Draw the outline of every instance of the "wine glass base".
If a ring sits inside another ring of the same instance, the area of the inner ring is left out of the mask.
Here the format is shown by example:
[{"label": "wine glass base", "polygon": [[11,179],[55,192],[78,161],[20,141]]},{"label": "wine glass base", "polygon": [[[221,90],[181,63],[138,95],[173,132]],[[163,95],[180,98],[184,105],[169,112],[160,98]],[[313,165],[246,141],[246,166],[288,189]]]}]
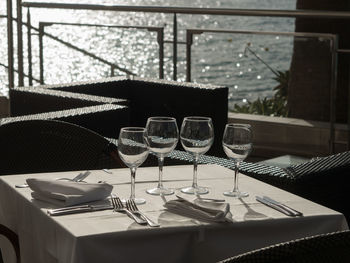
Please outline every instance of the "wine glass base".
[{"label": "wine glass base", "polygon": [[148,194],[160,196],[165,195],[170,195],[174,194],[174,190],[166,188],[162,188],[156,187],[158,188],[148,189],[146,191]]},{"label": "wine glass base", "polygon": [[205,194],[209,193],[209,192],[208,188],[198,186],[196,187],[189,186],[191,187],[186,187],[181,189],[181,192],[188,194],[192,194],[197,195]]},{"label": "wine glass base", "polygon": [[246,192],[234,191],[227,191],[223,193],[223,195],[232,197],[239,198],[247,197],[250,195]]}]

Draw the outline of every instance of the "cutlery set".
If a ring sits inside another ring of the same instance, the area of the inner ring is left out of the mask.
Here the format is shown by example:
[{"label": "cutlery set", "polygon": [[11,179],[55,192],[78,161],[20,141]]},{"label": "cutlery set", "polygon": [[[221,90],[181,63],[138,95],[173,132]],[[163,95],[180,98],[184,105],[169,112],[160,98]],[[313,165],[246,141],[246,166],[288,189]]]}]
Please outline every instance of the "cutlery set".
[{"label": "cutlery set", "polygon": [[144,225],[142,224],[147,224],[147,221],[140,217],[124,206],[124,205],[120,199],[120,198],[113,195],[112,194],[111,199],[114,209],[112,209],[116,212],[124,212],[136,222],[139,224]]},{"label": "cutlery set", "polygon": [[[86,205],[79,205],[73,206],[54,209],[50,209],[46,212],[51,216],[57,216],[71,214],[90,212],[97,211],[108,210],[112,210],[116,212],[123,212],[133,219],[139,224],[143,225],[147,224],[152,227],[159,227],[160,225],[156,223],[149,218],[143,213],[139,211],[134,201],[135,200],[127,200],[125,206],[118,196],[112,195],[110,199],[112,204]],[[64,180],[76,182],[80,182],[84,180],[91,172],[87,171],[86,172],[80,173],[75,177],[71,179],[69,178],[59,178],[56,180]],[[19,185],[15,185],[16,188],[26,188],[30,186],[27,183]]]},{"label": "cutlery set", "polygon": [[256,195],[256,200],[276,210],[289,216],[295,217],[298,216],[302,216],[304,215],[300,212],[284,204],[274,200],[266,196],[261,197],[257,196]]},{"label": "cutlery set", "polygon": [[[145,225],[147,224],[151,227],[159,227],[160,225],[152,220],[139,210],[135,203],[132,199],[126,201],[125,204],[115,195],[110,196],[111,204],[91,205],[80,205],[74,206],[55,209],[50,209],[46,212],[51,216],[57,216],[71,214],[89,212],[107,210],[112,210],[115,212],[120,212],[125,213],[137,223],[141,225]],[[299,216],[303,216],[302,213],[284,204],[274,200],[266,196],[261,197],[256,195],[256,200],[280,212],[293,217]],[[214,199],[204,198],[204,200],[211,202],[221,202],[225,200],[218,200]]]},{"label": "cutlery set", "polygon": [[50,209],[46,212],[51,216],[58,216],[63,215],[80,213],[97,211],[106,210],[112,210],[116,212],[121,212],[125,213],[135,221],[139,224],[143,225],[147,224],[152,227],[159,227],[160,225],[156,223],[139,210],[133,200],[127,200],[125,206],[118,196],[112,195],[110,199],[111,199],[111,204],[95,205],[82,205],[60,208],[54,209]]},{"label": "cutlery set", "polygon": [[[98,211],[107,210],[112,210],[116,212],[120,212],[125,213],[137,223],[141,225],[145,225],[147,224],[151,227],[159,227],[160,225],[149,218],[142,212],[138,208],[135,203],[133,199],[127,200],[124,205],[118,196],[114,195],[110,196],[111,204],[87,205],[79,205],[55,209],[50,209],[46,212],[51,216],[56,216],[79,213]],[[261,197],[256,195],[256,200],[280,212],[293,217],[299,216],[303,216],[302,213],[282,203],[272,199],[266,196]],[[72,181],[79,182],[85,179],[91,172],[87,171],[79,174],[72,179],[66,178],[60,178],[56,180],[68,180]],[[209,202],[223,202],[226,200],[218,199],[203,198],[199,196],[198,199]],[[27,183],[22,185],[16,185],[15,187],[19,188],[23,188],[28,187]]]},{"label": "cutlery set", "polygon": [[131,199],[126,201],[126,208],[129,210],[134,214],[138,215],[147,222],[148,225],[152,227],[159,227],[160,225],[149,218],[142,212],[139,210],[134,201],[134,200]]}]

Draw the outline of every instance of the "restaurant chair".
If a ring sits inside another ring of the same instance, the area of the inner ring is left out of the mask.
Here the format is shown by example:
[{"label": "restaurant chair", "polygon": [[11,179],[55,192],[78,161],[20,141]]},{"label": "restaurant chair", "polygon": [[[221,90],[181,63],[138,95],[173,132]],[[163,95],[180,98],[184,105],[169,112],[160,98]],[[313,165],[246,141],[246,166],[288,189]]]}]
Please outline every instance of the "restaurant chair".
[{"label": "restaurant chair", "polygon": [[50,172],[78,170],[84,170],[125,167],[119,157],[117,151],[117,147],[107,139],[100,135],[92,131],[77,125],[65,122],[53,120],[27,120],[23,121],[11,122],[0,125],[0,175],[29,173]]},{"label": "restaurant chair", "polygon": [[295,240],[282,243],[259,249],[236,256],[223,260],[217,263],[314,263],[341,263],[350,262],[350,230],[342,231],[319,235]]},{"label": "restaurant chair", "polygon": [[251,165],[247,164],[241,166],[241,172],[257,179],[273,185],[330,208],[343,213],[348,221],[350,218],[350,207],[347,202],[348,198],[348,187],[350,183],[350,151],[349,151],[322,157],[313,158],[309,161],[283,168],[258,164]]},{"label": "restaurant chair", "polygon": [[[3,236],[9,241],[13,248],[16,256],[16,262],[19,263],[20,263],[20,253],[19,242],[17,234],[5,226],[1,224],[0,225],[0,235]],[[3,263],[3,260],[1,252],[2,248],[0,246],[0,262]]]},{"label": "restaurant chair", "polygon": [[[350,184],[350,151],[349,151],[322,157],[317,157],[302,163],[293,165],[283,168],[275,166],[267,165],[263,163],[242,162],[240,166],[240,172],[256,179],[272,185],[305,198],[342,213],[350,222],[350,207],[347,200],[349,200],[348,188]],[[234,162],[226,158],[222,158],[208,155],[204,155],[200,157],[199,163],[206,164],[216,164],[226,167],[230,169],[234,169]],[[170,155],[168,159],[180,160],[184,163],[192,163],[192,156],[186,152],[174,150]]]}]

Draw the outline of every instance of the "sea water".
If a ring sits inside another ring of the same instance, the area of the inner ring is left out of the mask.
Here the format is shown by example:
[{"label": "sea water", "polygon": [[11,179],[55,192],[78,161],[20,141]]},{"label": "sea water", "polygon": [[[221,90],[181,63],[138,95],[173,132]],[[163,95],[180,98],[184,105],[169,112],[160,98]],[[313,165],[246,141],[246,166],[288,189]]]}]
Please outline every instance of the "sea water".
[{"label": "sea water", "polygon": [[[261,97],[269,97],[273,95],[273,89],[277,84],[273,71],[289,70],[294,38],[278,36],[265,36],[250,34],[232,34],[206,33],[194,36],[192,48],[192,82],[228,86],[230,107],[235,103],[243,103]],[[158,78],[159,64],[157,37],[156,33],[138,29],[127,29],[87,26],[52,25],[44,28],[46,32],[130,71],[141,77]],[[111,67],[67,47],[47,37],[44,37],[44,79],[46,84],[51,84],[96,79],[110,76]],[[115,12],[105,11],[67,10],[31,8],[32,25],[38,27],[38,22],[62,22],[96,24],[146,26],[165,26],[165,40],[172,40],[172,32],[173,14]],[[288,18],[194,15],[178,14],[178,41],[186,41],[185,29],[190,28],[290,32],[294,32],[294,18]],[[137,6],[170,6],[259,9],[272,9],[291,10],[295,9],[295,0],[194,0],[190,1],[144,0],[111,0],[105,1],[75,0],[74,3],[109,4]],[[7,65],[7,22],[4,17],[0,22],[0,63]],[[186,46],[178,43],[178,68],[177,81],[186,81]],[[173,63],[172,44],[165,44],[164,77],[170,81],[173,77]],[[37,33],[32,35],[33,73],[34,78],[39,79],[39,45]],[[7,70],[0,65],[0,94],[7,95]],[[28,71],[26,30],[24,26],[24,72]],[[6,1],[0,1],[0,14],[6,15]],[[56,0],[47,2],[73,3],[68,1]],[[125,73],[116,70],[114,75],[125,75]],[[23,8],[23,20],[26,21],[26,9]],[[17,62],[15,49],[15,68],[17,68]],[[14,22],[14,34],[17,26]],[[15,84],[18,76],[15,72]],[[28,85],[27,78],[24,85]],[[14,37],[15,47],[17,41]]]}]

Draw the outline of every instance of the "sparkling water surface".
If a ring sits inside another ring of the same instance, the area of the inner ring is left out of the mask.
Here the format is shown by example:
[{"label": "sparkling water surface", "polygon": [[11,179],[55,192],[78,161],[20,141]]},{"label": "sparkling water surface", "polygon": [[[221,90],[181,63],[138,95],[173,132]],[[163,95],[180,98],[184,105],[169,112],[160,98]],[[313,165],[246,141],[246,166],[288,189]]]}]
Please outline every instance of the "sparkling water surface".
[{"label": "sparkling water surface", "polygon": [[[207,33],[194,36],[192,51],[192,82],[229,86],[230,90],[229,96],[230,108],[235,103],[241,103],[261,97],[272,96],[272,90],[278,83],[273,79],[274,75],[270,69],[259,60],[257,56],[275,70],[283,71],[289,69],[293,43],[292,37],[272,36],[262,36],[242,34],[227,34]],[[84,26],[52,25],[45,28],[45,32],[58,37],[136,74],[141,77],[158,78],[159,64],[157,37],[156,33],[138,29],[126,29]],[[102,11],[68,10],[31,8],[32,25],[38,27],[38,22],[60,22],[115,25],[152,26],[165,26],[165,40],[172,40],[173,14],[138,13]],[[103,78],[109,76],[111,71],[110,67],[65,46],[45,36],[44,41],[44,78],[46,84],[62,83]],[[195,15],[188,15],[178,14],[178,35],[179,41],[185,41],[185,28],[194,28],[294,32],[294,19],[288,18],[250,17]],[[57,0],[53,1],[45,0],[47,2],[130,5],[177,6],[198,7],[231,8],[270,9],[295,10],[295,0],[266,0],[262,1],[244,0],[195,0],[191,1],[135,0],[123,1],[119,0],[99,1],[87,0],[61,1]],[[7,64],[7,20],[3,17],[0,21],[0,64]],[[185,81],[186,76],[185,45],[178,44],[178,81]],[[165,44],[165,61],[164,72],[165,78],[171,80],[173,76],[172,53],[172,44]],[[39,79],[39,51],[38,35],[32,35],[33,57],[33,77]],[[7,70],[0,65],[0,95],[8,95],[7,84]],[[26,30],[24,26],[24,72],[28,73]],[[6,15],[6,1],[0,1],[0,15]],[[125,75],[125,73],[116,70],[114,75]],[[25,22],[27,10],[23,8],[23,18]],[[17,26],[14,22],[14,34]],[[15,83],[17,83],[17,74],[15,74]],[[25,79],[26,86],[29,80]],[[39,84],[34,81],[34,86]],[[15,69],[17,61],[15,57]]]}]

